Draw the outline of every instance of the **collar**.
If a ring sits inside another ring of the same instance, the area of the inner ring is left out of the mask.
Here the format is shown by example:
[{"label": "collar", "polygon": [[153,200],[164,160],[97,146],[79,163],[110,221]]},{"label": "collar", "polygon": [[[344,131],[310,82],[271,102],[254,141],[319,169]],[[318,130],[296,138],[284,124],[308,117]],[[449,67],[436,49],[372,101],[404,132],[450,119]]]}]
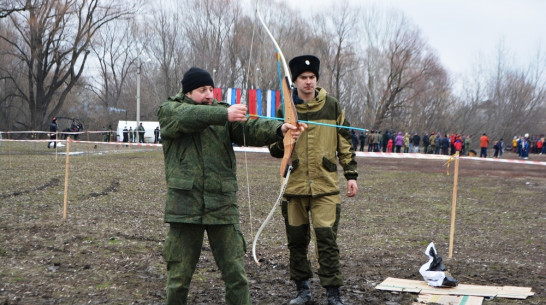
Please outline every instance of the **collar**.
[{"label": "collar", "polygon": [[[295,105],[304,103],[304,100],[300,99],[297,93],[297,88],[294,88],[292,94],[292,98]],[[315,98],[317,97],[319,92],[316,89],[315,92]]]}]

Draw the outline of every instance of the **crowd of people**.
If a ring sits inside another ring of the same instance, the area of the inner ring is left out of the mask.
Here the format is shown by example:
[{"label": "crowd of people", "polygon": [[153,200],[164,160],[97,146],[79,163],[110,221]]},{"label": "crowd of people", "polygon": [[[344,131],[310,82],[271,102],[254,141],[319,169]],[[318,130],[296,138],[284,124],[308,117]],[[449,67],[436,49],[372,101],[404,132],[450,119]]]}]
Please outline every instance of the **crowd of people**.
[{"label": "crowd of people", "polygon": [[529,134],[525,134],[524,136],[514,136],[512,143],[511,150],[516,153],[518,153],[519,157],[523,159],[528,159],[530,154],[540,154],[538,155],[546,154],[545,136],[543,135],[538,136],[538,135],[529,136]]},{"label": "crowd of people", "polygon": [[[369,131],[361,131],[357,134],[356,130],[351,130],[352,142],[355,151],[381,152],[404,153],[417,153],[432,154],[453,155],[457,151],[462,155],[477,155],[478,153],[472,149],[472,138],[469,134],[461,135],[463,134],[434,132],[420,134],[416,132],[412,135],[407,132],[404,133],[400,131],[396,133],[390,130],[383,132],[373,129]],[[542,154],[546,154],[545,139],[544,135],[539,136],[535,135],[530,137],[528,133],[523,136],[515,136],[509,147],[510,150],[518,154],[521,159],[528,159],[529,153]],[[491,140],[484,132],[479,139],[479,157],[487,158],[489,149],[493,148],[493,158],[501,158],[503,154],[507,149],[505,144],[503,138],[493,141],[490,148]]]}]

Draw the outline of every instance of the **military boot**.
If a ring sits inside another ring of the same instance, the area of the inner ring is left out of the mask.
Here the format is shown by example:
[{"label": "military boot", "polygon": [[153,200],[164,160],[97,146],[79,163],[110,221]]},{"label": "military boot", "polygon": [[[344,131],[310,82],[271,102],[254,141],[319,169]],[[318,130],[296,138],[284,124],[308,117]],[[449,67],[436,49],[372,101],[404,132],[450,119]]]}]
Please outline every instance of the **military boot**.
[{"label": "military boot", "polygon": [[310,290],[309,282],[308,280],[305,280],[301,281],[296,281],[297,290],[298,292],[296,298],[292,299],[289,303],[289,305],[305,305],[312,304],[312,296]]},{"label": "military boot", "polygon": [[326,286],[327,292],[327,297],[328,305],[341,305],[345,304],[342,298],[341,299],[340,288],[337,286],[328,286],[327,288]]}]

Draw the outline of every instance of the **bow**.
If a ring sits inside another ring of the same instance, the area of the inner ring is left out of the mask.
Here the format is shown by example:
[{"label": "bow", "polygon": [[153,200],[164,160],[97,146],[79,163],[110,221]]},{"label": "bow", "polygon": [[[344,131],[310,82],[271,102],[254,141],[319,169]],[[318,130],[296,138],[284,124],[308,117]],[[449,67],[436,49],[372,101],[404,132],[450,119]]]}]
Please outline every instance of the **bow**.
[{"label": "bow", "polygon": [[[296,141],[292,137],[292,130],[288,130],[283,139],[284,152],[280,169],[280,174],[284,179],[279,196],[272,209],[259,229],[256,234],[253,241],[252,250],[253,257],[255,262],[260,265],[256,255],[256,244],[261,233],[272,217],[276,209],[280,204],[287,185],[290,174],[293,168],[291,165],[291,156],[295,146]],[[290,72],[284,56],[276,40],[268,28],[259,12],[258,7],[256,7],[256,12],[259,19],[265,30],[273,42],[281,59],[284,69],[285,77],[281,80],[281,84],[284,112],[284,121],[297,127],[298,123],[297,113],[291,95],[291,89],[293,85]]]}]

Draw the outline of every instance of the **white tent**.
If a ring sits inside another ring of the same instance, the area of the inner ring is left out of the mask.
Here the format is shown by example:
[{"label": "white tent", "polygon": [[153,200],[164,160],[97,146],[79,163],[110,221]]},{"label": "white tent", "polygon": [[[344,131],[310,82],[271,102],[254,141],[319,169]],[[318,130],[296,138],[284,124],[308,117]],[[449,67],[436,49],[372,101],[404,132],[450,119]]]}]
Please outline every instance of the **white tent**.
[{"label": "white tent", "polygon": [[[154,131],[159,125],[159,121],[139,121],[145,129],[145,133],[144,137],[145,139],[145,143],[154,143]],[[130,121],[120,120],[117,127],[116,131],[117,133],[117,137],[116,141],[123,142],[123,130],[126,126],[128,130],[131,126],[134,131],[137,127],[137,121]],[[136,140],[134,141],[138,141],[138,134]]]}]

